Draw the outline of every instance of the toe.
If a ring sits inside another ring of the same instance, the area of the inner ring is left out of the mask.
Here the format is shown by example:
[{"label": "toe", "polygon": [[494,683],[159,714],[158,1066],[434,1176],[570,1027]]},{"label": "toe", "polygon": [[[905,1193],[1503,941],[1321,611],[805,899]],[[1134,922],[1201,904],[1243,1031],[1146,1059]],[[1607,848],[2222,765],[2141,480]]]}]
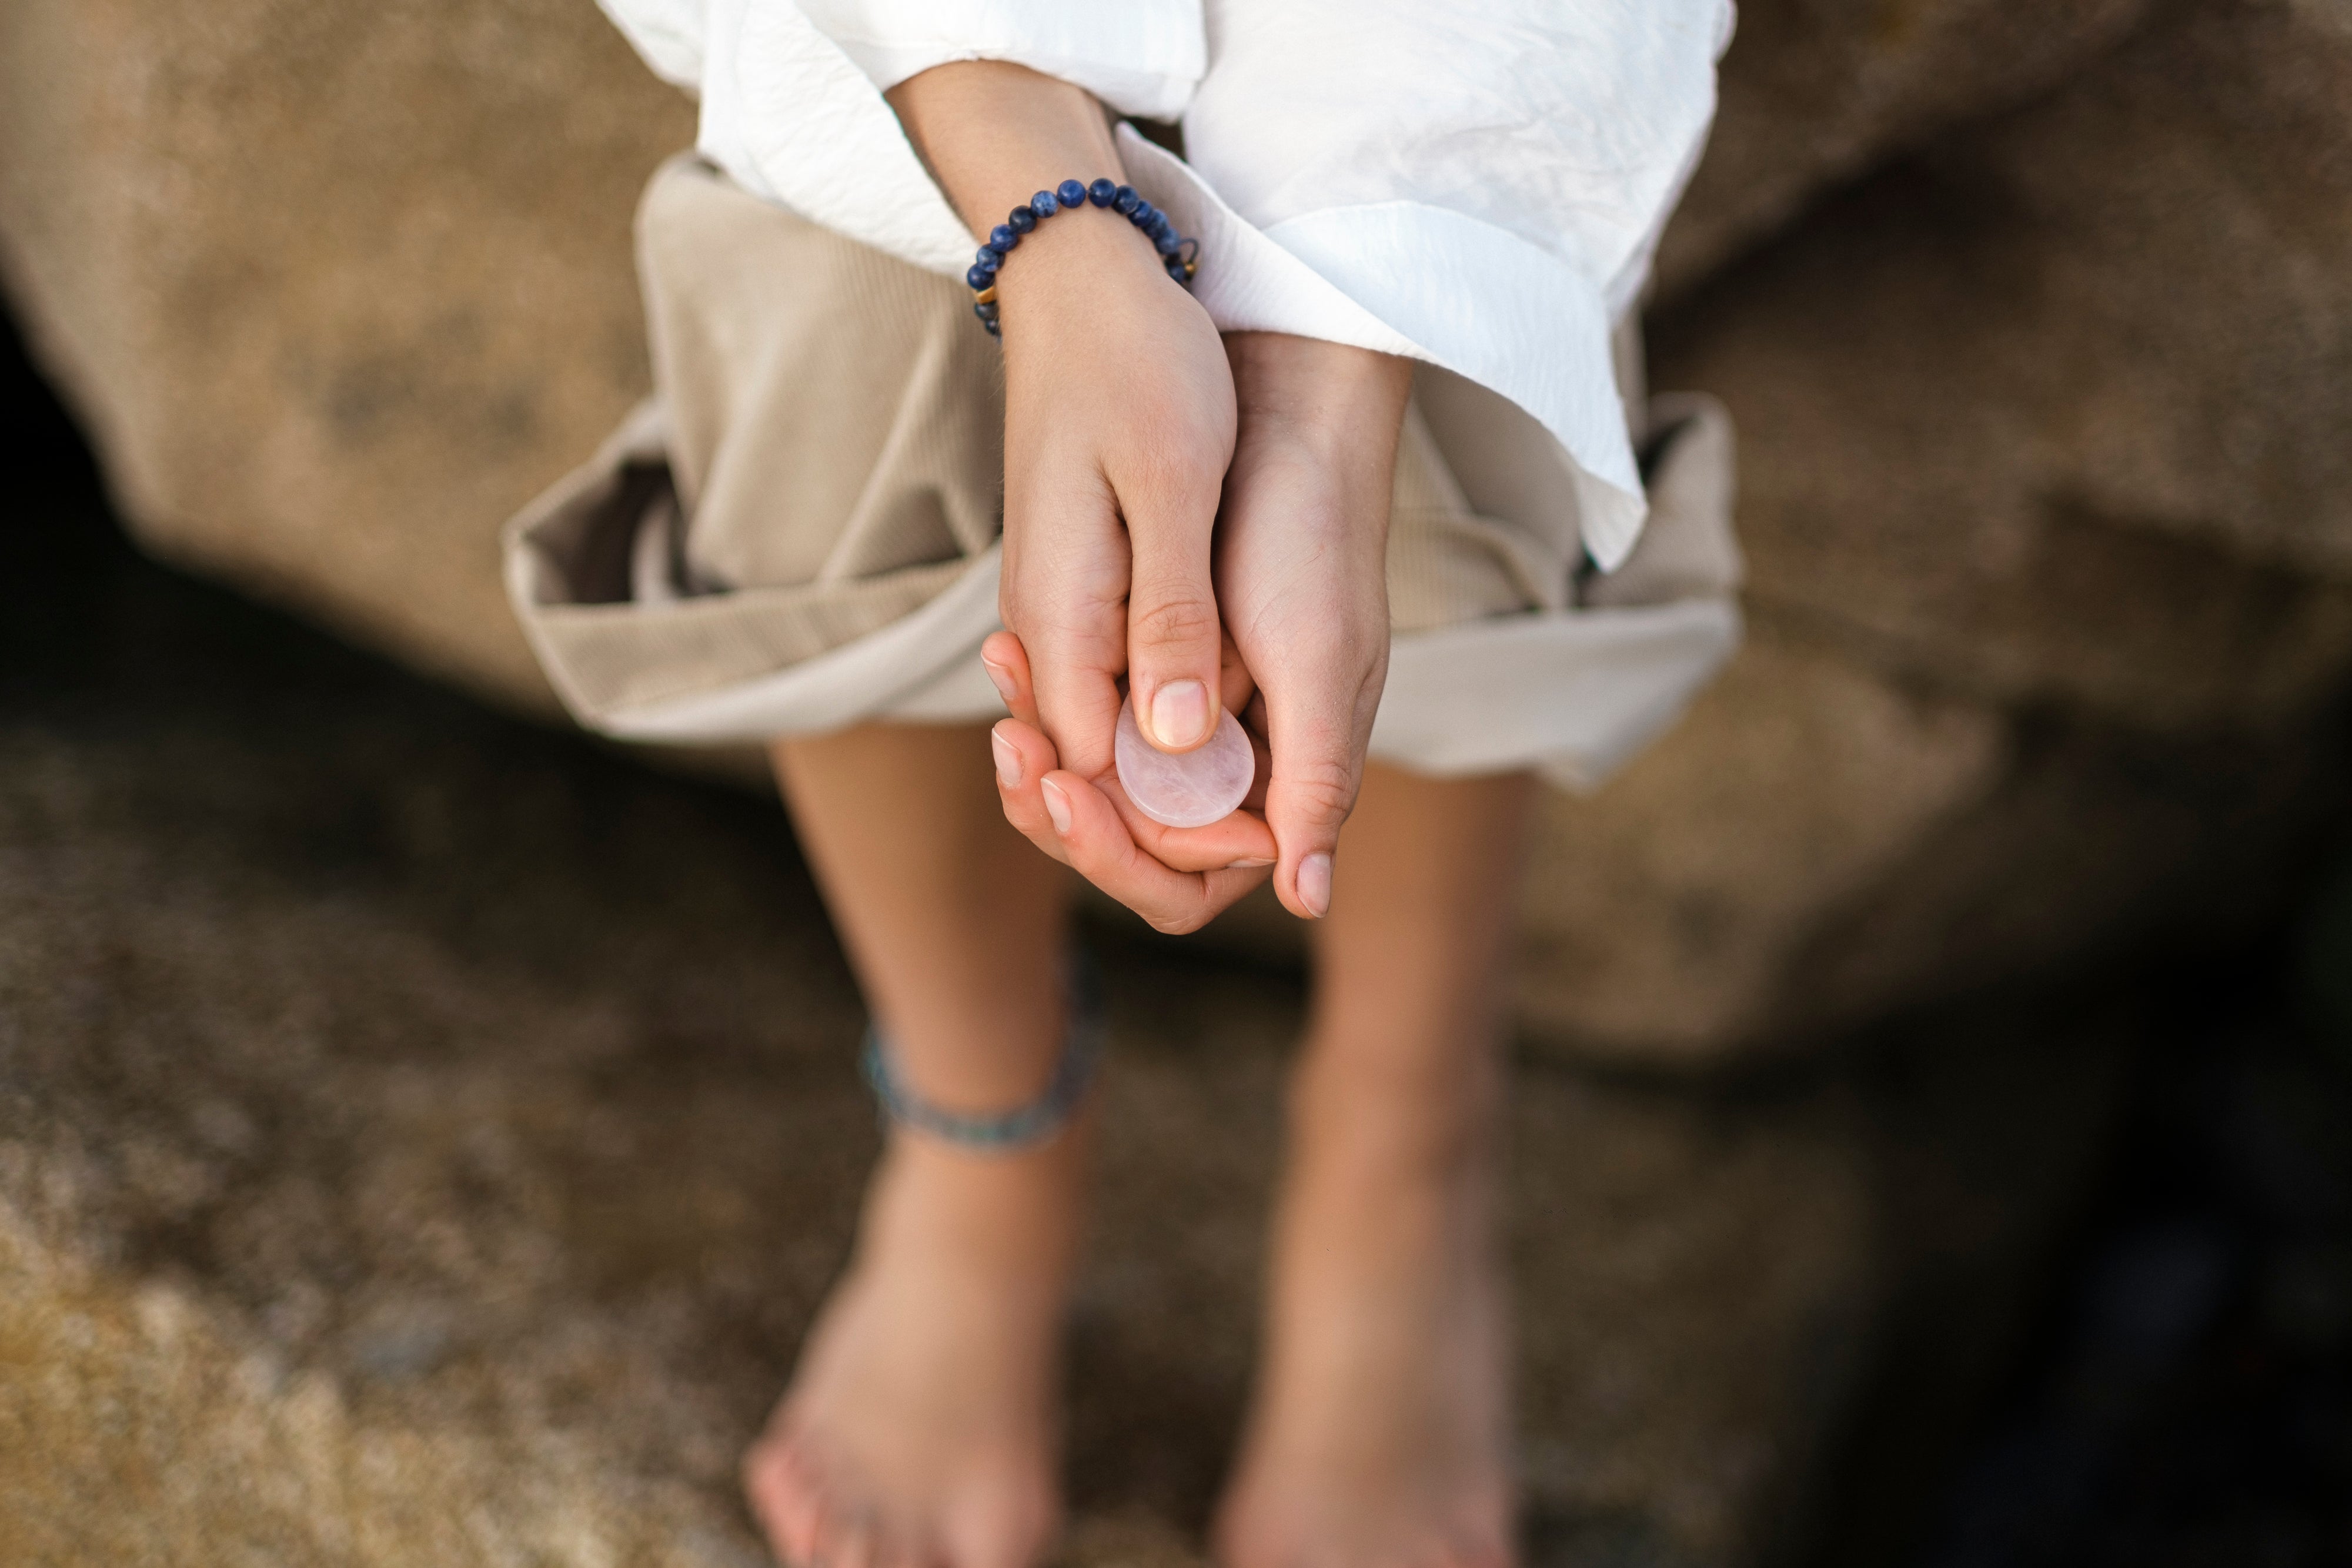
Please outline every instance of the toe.
[{"label": "toe", "polygon": [[818,1559],[821,1568],[881,1568],[882,1535],[870,1511],[828,1503],[819,1534]]},{"label": "toe", "polygon": [[743,1468],[746,1494],[776,1556],[793,1568],[814,1568],[820,1555],[820,1531],[824,1518],[822,1481],[803,1445],[780,1434],[761,1440],[748,1455]]}]

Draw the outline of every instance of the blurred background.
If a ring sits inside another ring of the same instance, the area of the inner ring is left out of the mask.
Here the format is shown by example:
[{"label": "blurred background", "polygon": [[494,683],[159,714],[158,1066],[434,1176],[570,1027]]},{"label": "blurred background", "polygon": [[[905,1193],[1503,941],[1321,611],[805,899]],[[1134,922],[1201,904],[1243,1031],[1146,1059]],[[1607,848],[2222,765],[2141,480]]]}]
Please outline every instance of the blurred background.
[{"label": "blurred background", "polygon": [[[1599,797],[1550,799],[1528,861],[1512,1157],[1530,1560],[1577,1568],[2352,1563],[2352,6],[2342,0],[1748,0],[1711,149],[1664,247],[1651,319],[1654,385],[1715,392],[1739,421],[1750,644],[1675,732]],[[0,597],[0,1537],[27,1563],[757,1564],[731,1476],[845,1247],[875,1124],[853,1067],[859,1004],[781,813],[740,758],[647,758],[564,727],[499,590],[499,524],[591,450],[648,382],[627,235],[637,187],[693,124],[586,1],[13,0],[0,15],[0,396],[8,455]],[[1190,1564],[1241,1406],[1278,1078],[1302,1000],[1295,933],[1261,905],[1181,942],[1097,909],[1088,929],[1114,998],[1104,1195],[1074,1333],[1073,1563]]]}]

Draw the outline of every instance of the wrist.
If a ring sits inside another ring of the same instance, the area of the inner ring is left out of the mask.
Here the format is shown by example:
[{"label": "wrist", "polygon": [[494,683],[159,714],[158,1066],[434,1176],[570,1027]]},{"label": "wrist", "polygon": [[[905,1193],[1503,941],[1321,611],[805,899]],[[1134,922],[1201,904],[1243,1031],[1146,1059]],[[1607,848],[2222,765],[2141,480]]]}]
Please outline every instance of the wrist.
[{"label": "wrist", "polygon": [[1224,335],[1244,431],[1278,432],[1288,437],[1322,437],[1322,444],[1358,442],[1371,435],[1382,448],[1392,446],[1411,392],[1412,361],[1397,356],[1322,340],[1267,331],[1243,331]]},{"label": "wrist", "polygon": [[1017,316],[1047,320],[1062,319],[1066,302],[1087,295],[1167,282],[1164,260],[1149,239],[1115,214],[1089,208],[1082,212],[1059,215],[1024,236],[1015,253],[1008,256],[994,282],[998,298],[1010,304]]},{"label": "wrist", "polygon": [[1007,61],[955,61],[919,73],[886,93],[914,146],[978,243],[1039,190],[1051,190],[1066,177],[1125,179],[1104,110],[1085,89]]}]

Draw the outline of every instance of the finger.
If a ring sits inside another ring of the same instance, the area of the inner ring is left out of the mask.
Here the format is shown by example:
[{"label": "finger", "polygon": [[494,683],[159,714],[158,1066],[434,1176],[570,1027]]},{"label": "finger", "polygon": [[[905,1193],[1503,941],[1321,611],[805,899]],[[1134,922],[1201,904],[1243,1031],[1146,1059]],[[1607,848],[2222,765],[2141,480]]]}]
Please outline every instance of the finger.
[{"label": "finger", "polygon": [[1268,868],[1257,867],[1190,873],[1176,872],[1138,849],[1104,793],[1068,770],[1057,770],[1042,781],[1041,789],[1054,828],[1069,862],[1097,886],[1166,933],[1187,933],[1197,929],[1266,877]]},{"label": "finger", "polygon": [[1116,500],[1108,482],[1098,474],[1056,486],[1022,508],[1024,528],[1013,528],[1014,497],[1008,475],[1008,521],[999,607],[1004,625],[1023,649],[1036,723],[1053,741],[1064,766],[1092,776],[1110,768],[1121,692],[1117,683],[1127,668],[1127,607],[1130,571],[1129,540],[1117,520]]},{"label": "finger", "polygon": [[1265,816],[1280,849],[1275,881],[1277,897],[1295,915],[1319,920],[1329,909],[1338,839],[1360,787],[1364,748],[1386,671],[1384,656],[1366,674],[1305,680],[1266,693],[1270,773],[1265,792]]},{"label": "finger", "polygon": [[1209,740],[1223,710],[1220,698],[1224,685],[1220,620],[1212,577],[1211,539],[1219,497],[1217,476],[1163,471],[1138,495],[1120,494],[1133,554],[1126,626],[1129,687],[1139,725],[1147,738],[1164,752],[1189,752]]},{"label": "finger", "polygon": [[1006,630],[990,634],[982,646],[981,656],[984,668],[1013,717],[1029,726],[1041,728],[1026,651],[1019,637]]},{"label": "finger", "polygon": [[[1093,776],[1110,770],[1114,758],[1114,738],[1122,695],[1118,677],[1126,654],[1118,643],[1053,629],[1043,629],[1022,639],[1032,653],[1031,690],[1040,728],[1052,739],[1063,766]],[[1112,627],[1124,624],[1114,618]]]},{"label": "finger", "polygon": [[1224,710],[1242,716],[1256,696],[1256,685],[1227,628],[1220,625],[1221,702]]},{"label": "finger", "polygon": [[1041,729],[1010,717],[998,723],[991,731],[991,747],[1001,804],[1009,823],[1051,857],[1066,862],[1067,857],[1055,831],[1039,789],[1042,779],[1059,766],[1054,747]]},{"label": "finger", "polygon": [[[1118,811],[1129,837],[1145,853],[1179,872],[1205,872],[1242,864],[1271,867],[1277,854],[1276,840],[1261,816],[1239,811],[1204,828],[1175,829],[1148,819],[1128,800],[1114,773],[1093,781]],[[1066,859],[1039,791],[1040,781],[1059,766],[1051,742],[1041,731],[1016,719],[1005,719],[991,730],[991,745],[1000,799],[1009,822],[1055,859]]]},{"label": "finger", "polygon": [[1216,822],[1195,828],[1174,828],[1150,819],[1133,805],[1115,775],[1092,781],[1118,813],[1121,822],[1137,846],[1163,864],[1179,871],[1206,871],[1222,869],[1243,862],[1270,866],[1276,862],[1277,842],[1261,815],[1237,810]]},{"label": "finger", "polygon": [[1265,814],[1266,791],[1272,775],[1270,748],[1266,738],[1267,731],[1266,706],[1263,693],[1258,692],[1248,706],[1237,716],[1252,748],[1253,768],[1251,787],[1243,802],[1243,808],[1261,817]]}]

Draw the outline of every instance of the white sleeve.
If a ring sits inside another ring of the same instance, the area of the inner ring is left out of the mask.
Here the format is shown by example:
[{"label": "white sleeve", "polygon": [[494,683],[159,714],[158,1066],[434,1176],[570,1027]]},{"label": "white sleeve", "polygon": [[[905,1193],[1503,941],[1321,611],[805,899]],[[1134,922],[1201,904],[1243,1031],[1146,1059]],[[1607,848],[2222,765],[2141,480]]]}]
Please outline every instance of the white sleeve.
[{"label": "white sleeve", "polygon": [[920,70],[954,59],[1007,59],[1079,85],[1123,114],[1171,120],[1181,112],[1205,69],[1206,46],[1199,0],[598,0],[656,74],[700,96],[698,150],[749,190],[829,227],[929,269],[960,276],[971,263],[975,242],[923,167],[881,91]]},{"label": "white sleeve", "polygon": [[1559,443],[1562,482],[1575,492],[1586,548],[1604,569],[1625,558],[1647,514],[1609,353],[1612,326],[1639,294],[1658,234],[1696,159],[1714,110],[1714,65],[1730,34],[1730,0],[599,0],[656,72],[701,95],[700,151],[751,192],[920,267],[961,277],[974,242],[916,155],[881,90],[929,66],[961,58],[1007,58],[1085,87],[1125,114],[1183,118],[1189,165],[1125,131],[1121,149],[1132,183],[1201,246],[1194,291],[1223,329],[1281,329],[1426,360],[1490,389],[1531,413]]},{"label": "white sleeve", "polygon": [[1695,164],[1714,110],[1714,64],[1730,37],[1729,0],[1206,0],[1211,67],[1183,119],[1187,157],[1208,199],[1168,207],[1206,231],[1197,291],[1223,327],[1292,330],[1412,355],[1481,382],[1537,416],[1571,459],[1588,549],[1605,569],[1622,559],[1646,511],[1611,365],[1609,333],[1642,289],[1658,233]]},{"label": "white sleeve", "polygon": [[927,68],[950,61],[985,58],[1011,61],[1082,87],[1121,115],[1171,120],[1183,111],[1205,68],[1206,49],[1200,0],[1023,0],[978,5],[954,0],[800,0],[800,5],[817,28],[849,55],[878,89],[886,89]]}]

